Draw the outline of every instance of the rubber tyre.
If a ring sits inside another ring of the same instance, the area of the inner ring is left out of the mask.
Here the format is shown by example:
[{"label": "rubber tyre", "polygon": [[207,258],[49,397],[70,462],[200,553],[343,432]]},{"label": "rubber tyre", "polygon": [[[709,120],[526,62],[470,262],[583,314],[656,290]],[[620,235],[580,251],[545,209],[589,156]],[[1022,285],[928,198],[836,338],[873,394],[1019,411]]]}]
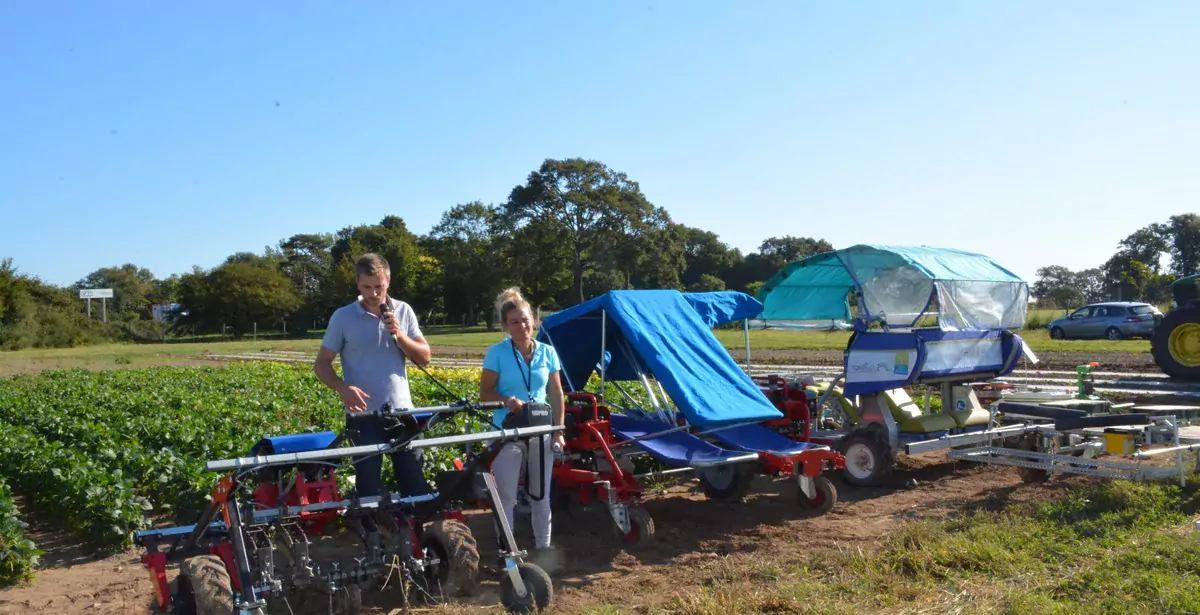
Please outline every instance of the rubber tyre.
[{"label": "rubber tyre", "polygon": [[1154,330],[1151,339],[1151,353],[1157,366],[1172,379],[1200,381],[1200,366],[1188,366],[1181,363],[1171,356],[1169,341],[1171,332],[1180,326],[1186,324],[1200,324],[1200,308],[1194,307],[1188,307],[1177,309],[1168,313]]},{"label": "rubber tyre", "polygon": [[1116,327],[1110,327],[1106,332],[1106,339],[1112,341],[1116,341],[1123,340],[1125,337],[1123,333]]},{"label": "rubber tyre", "polygon": [[[843,480],[850,484],[858,486],[879,486],[891,475],[893,468],[888,445],[882,432],[864,429],[854,431],[843,439],[839,446],[839,450],[846,458],[846,469],[841,472]],[[859,469],[859,464],[867,467]]]},{"label": "rubber tyre", "polygon": [[211,554],[189,558],[181,564],[178,579],[178,590],[175,600],[177,615],[230,615],[235,612],[234,597],[230,577],[223,561],[219,556]]},{"label": "rubber tyre", "polygon": [[432,523],[424,533],[422,548],[428,548],[442,560],[436,570],[428,572],[429,590],[436,589],[439,580],[443,594],[447,596],[466,596],[477,592],[480,561],[477,543],[468,527],[460,522],[449,518]]},{"label": "rubber tyre", "polygon": [[701,486],[706,497],[714,500],[739,501],[743,499],[748,491],[752,481],[757,472],[757,462],[732,464],[702,469],[698,472]]},{"label": "rubber tyre", "polygon": [[1052,339],[1061,340],[1066,339],[1065,331],[1059,327],[1053,327],[1050,332],[1050,336]]},{"label": "rubber tyre", "polygon": [[338,589],[333,598],[334,610],[334,615],[360,615],[362,608],[362,592],[360,586],[356,585],[345,585]]},{"label": "rubber tyre", "polygon": [[639,506],[628,506],[627,511],[632,529],[628,534],[622,533],[620,528],[614,521],[613,528],[623,546],[627,548],[637,548],[652,540],[656,531],[655,523],[649,513]]},{"label": "rubber tyre", "polygon": [[825,476],[819,476],[814,479],[814,483],[817,493],[817,497],[813,499],[809,499],[797,484],[798,500],[802,507],[807,509],[818,515],[822,515],[830,510],[837,503],[838,497],[836,488],[830,479]]},{"label": "rubber tyre", "polygon": [[502,572],[500,580],[501,603],[507,611],[514,613],[530,613],[549,609],[553,599],[553,589],[550,577],[543,569],[534,564],[528,562],[524,562],[518,565],[518,572],[529,593],[523,597],[518,597],[508,574]]},{"label": "rubber tyre", "polygon": [[[1018,474],[1022,481],[1026,483],[1034,483],[1043,482],[1048,479],[1049,475],[1048,470],[1032,468],[1018,467]],[[1021,439],[1016,446],[1019,450],[1036,451],[1036,444],[1034,439],[1026,437]]]}]

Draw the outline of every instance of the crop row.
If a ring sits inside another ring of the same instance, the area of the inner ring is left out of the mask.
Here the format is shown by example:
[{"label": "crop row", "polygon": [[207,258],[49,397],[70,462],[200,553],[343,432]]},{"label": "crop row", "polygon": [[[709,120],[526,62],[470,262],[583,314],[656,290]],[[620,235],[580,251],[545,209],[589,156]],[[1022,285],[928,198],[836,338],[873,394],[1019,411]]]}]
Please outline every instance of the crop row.
[{"label": "crop row", "polygon": [[[315,378],[310,369],[266,363],[245,363],[221,368],[169,368],[100,372],[50,372],[0,381],[0,474],[27,498],[31,511],[70,530],[97,549],[114,550],[128,547],[132,531],[168,517],[177,522],[193,522],[218,477],[203,471],[206,461],[245,454],[263,436],[342,428],[342,413],[338,399]],[[413,400],[419,405],[442,404],[451,399],[420,373],[412,375]],[[478,372],[438,370],[435,374],[456,392],[469,393],[475,389]],[[429,469],[447,466],[455,451],[433,451]],[[462,416],[437,431],[464,429]]]},{"label": "crop row", "polygon": [[27,533],[27,524],[21,520],[9,486],[4,480],[0,479],[0,586],[10,585],[30,578],[41,554]]}]

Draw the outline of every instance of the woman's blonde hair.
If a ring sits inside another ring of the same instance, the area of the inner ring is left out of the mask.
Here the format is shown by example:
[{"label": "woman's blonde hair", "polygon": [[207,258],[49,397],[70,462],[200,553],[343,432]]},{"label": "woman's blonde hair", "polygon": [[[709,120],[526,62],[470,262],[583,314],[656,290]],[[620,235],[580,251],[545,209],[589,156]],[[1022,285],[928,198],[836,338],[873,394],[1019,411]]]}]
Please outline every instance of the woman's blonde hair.
[{"label": "woman's blonde hair", "polygon": [[495,306],[496,312],[499,317],[500,323],[506,323],[509,312],[515,309],[529,309],[530,305],[524,298],[517,287],[511,287],[501,292],[496,299]]}]

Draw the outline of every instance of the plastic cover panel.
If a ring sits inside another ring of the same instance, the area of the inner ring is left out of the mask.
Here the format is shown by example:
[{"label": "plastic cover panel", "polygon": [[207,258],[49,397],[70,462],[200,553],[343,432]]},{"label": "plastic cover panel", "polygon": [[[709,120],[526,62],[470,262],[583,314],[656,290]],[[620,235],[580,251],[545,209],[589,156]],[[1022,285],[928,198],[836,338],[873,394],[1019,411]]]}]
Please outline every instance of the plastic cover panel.
[{"label": "plastic cover panel", "polygon": [[947,330],[972,330],[1006,328],[1019,329],[1024,327],[1028,308],[1028,288],[1024,283],[994,282],[945,281],[937,283],[940,312],[940,328]]},{"label": "plastic cover panel", "polygon": [[[866,309],[872,316],[883,317],[889,325],[905,327],[914,325],[928,309],[937,307],[930,305],[933,294],[934,282],[915,267],[908,265],[903,265],[873,272],[869,278],[860,277],[863,291],[863,299]],[[864,273],[860,268],[859,275]]]}]

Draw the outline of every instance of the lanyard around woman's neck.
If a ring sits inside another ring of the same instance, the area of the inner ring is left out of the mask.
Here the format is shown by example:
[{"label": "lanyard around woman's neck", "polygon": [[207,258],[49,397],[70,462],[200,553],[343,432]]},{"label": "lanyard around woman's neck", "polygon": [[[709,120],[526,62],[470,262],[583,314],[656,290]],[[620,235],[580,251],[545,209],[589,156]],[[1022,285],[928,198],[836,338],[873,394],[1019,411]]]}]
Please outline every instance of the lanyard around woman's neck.
[{"label": "lanyard around woman's neck", "polygon": [[532,377],[532,364],[533,356],[536,352],[536,341],[528,365],[529,371],[527,375],[525,368],[526,364],[523,357],[518,351],[515,346],[515,341],[511,343],[514,358],[519,365],[518,369],[521,373],[523,382],[525,383],[529,400],[533,400],[531,379]]}]

